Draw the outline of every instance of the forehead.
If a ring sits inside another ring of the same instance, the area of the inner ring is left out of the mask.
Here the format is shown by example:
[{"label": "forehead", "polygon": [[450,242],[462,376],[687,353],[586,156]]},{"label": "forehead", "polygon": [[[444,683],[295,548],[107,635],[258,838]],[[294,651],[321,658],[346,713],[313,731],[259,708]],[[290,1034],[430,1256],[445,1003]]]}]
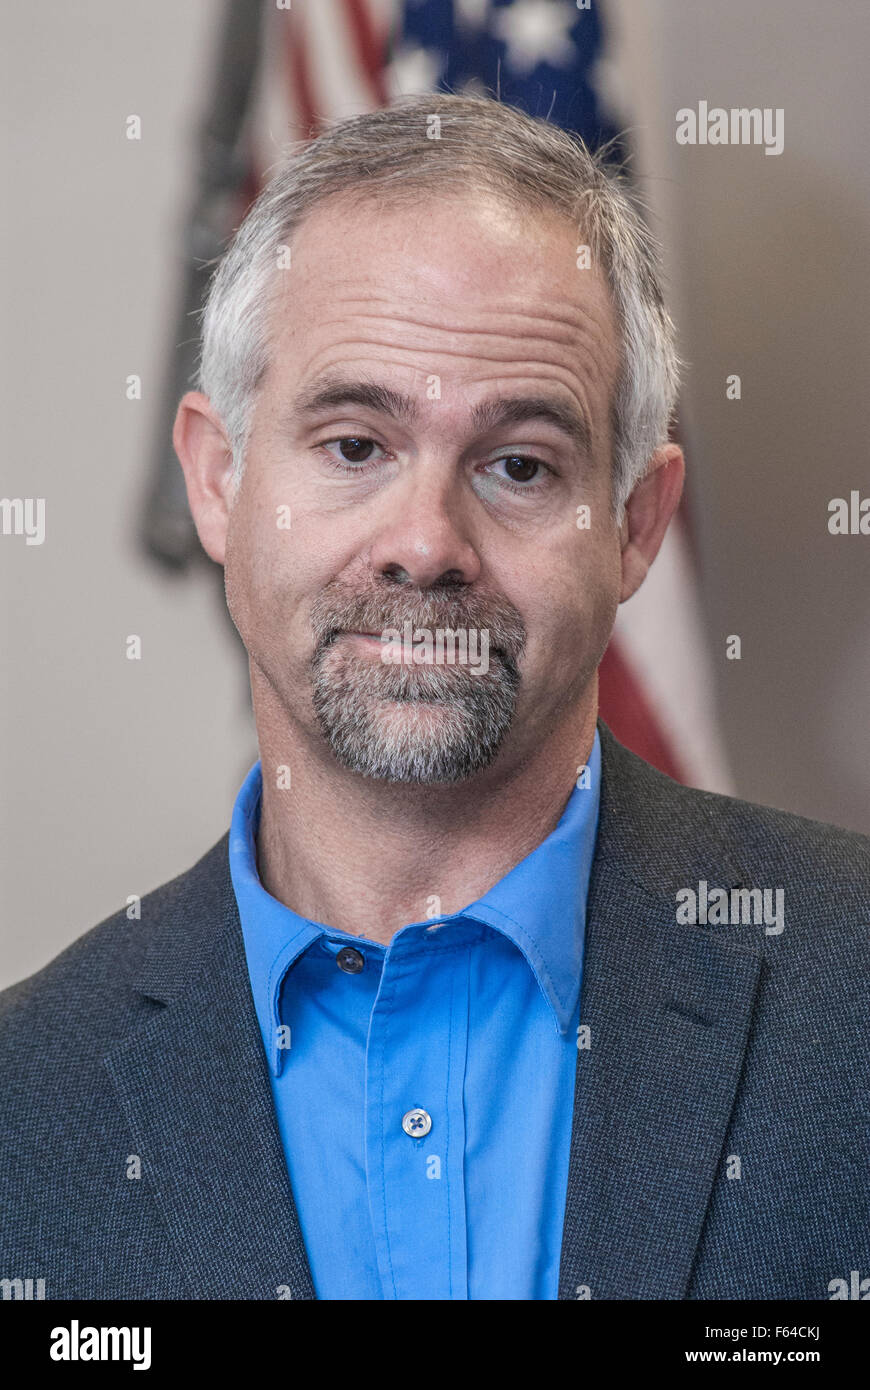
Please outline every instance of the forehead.
[{"label": "forehead", "polygon": [[388,370],[408,378],[415,373],[472,388],[522,380],[526,385],[559,384],[597,415],[608,403],[619,360],[618,329],[609,291],[601,268],[581,269],[577,264],[582,232],[565,216],[519,209],[485,194],[438,196],[428,192],[414,203],[382,206],[369,197],[347,194],[327,200],[308,215],[293,239],[290,268],[276,272],[278,283],[270,308],[270,380],[284,391],[303,387],[319,374],[333,369]]}]

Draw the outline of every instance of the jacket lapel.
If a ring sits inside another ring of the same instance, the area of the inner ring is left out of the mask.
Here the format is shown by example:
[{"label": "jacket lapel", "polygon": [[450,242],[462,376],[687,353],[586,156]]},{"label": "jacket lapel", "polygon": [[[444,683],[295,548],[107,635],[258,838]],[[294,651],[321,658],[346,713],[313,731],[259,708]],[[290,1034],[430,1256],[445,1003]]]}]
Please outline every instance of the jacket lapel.
[{"label": "jacket lapel", "polygon": [[736,1092],[761,965],[761,945],[746,939],[746,928],[677,925],[675,892],[704,880],[729,888],[744,878],[716,826],[716,809],[697,791],[689,803],[683,790],[622,747],[600,720],[602,779],[599,830],[588,900],[580,1020],[589,1030],[588,1047],[579,1047],[559,1292],[559,1299],[683,1299],[714,1180],[722,1175],[723,1145]]},{"label": "jacket lapel", "polygon": [[150,1184],[194,1297],[217,1299],[314,1299],[315,1294],[286,1168],[249,981],[238,913],[229,873],[227,834],[199,863],[165,890],[170,904],[158,924],[142,920],[142,930],[155,932],[136,986],[155,1006],[152,1018],[104,1059],[131,1130],[133,1150],[142,1158],[143,1178]]}]

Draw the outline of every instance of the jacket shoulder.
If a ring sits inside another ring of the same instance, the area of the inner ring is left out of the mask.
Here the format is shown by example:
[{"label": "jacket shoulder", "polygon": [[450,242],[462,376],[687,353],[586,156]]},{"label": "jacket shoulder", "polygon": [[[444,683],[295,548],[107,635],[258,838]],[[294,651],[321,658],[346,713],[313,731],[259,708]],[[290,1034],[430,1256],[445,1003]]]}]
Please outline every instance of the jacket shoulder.
[{"label": "jacket shoulder", "polygon": [[708,821],[744,860],[773,869],[779,868],[791,877],[821,876],[828,879],[846,877],[870,887],[870,838],[859,832],[776,808],[734,797],[692,788],[681,788],[680,792],[698,819]]},{"label": "jacket shoulder", "polygon": [[5,1050],[19,1057],[21,1044],[38,1029],[43,1039],[55,1029],[68,1043],[76,1037],[79,1026],[95,1047],[107,1046],[126,1032],[132,1014],[142,1005],[133,985],[158,934],[174,922],[191,924],[215,874],[226,860],[227,833],[197,863],[142,897],[137,918],[128,919],[127,908],[119,909],[81,935],[40,970],[0,992],[0,1058]]},{"label": "jacket shoulder", "polygon": [[774,807],[679,784],[618,743],[605,725],[603,734],[604,770],[600,832],[604,855],[632,868],[629,873],[666,892],[704,878],[712,885],[724,886],[724,876],[750,887],[783,888],[794,907],[806,918],[831,919],[866,927],[870,918],[870,836]]}]

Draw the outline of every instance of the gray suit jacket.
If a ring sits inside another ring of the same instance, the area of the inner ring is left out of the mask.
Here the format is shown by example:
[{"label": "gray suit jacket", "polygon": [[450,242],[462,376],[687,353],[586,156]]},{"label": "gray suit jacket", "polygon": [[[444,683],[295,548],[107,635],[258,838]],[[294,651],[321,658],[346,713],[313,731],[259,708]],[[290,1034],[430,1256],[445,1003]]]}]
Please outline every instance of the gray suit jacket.
[{"label": "gray suit jacket", "polygon": [[[590,883],[581,1012],[590,1045],[579,1048],[559,1299],[829,1299],[839,1284],[870,1278],[870,1103],[867,1078],[870,897],[870,839],[820,823],[678,785],[626,750],[599,720],[603,760],[599,834]],[[46,1299],[313,1299],[315,1295],[281,1146],[250,987],[224,836],[192,869],[143,898],[141,922],[120,911],[81,937],[39,973],[0,994],[0,1279],[44,1279]],[[759,924],[681,925],[676,920],[677,892],[700,884],[784,889],[785,929],[777,935]]]}]

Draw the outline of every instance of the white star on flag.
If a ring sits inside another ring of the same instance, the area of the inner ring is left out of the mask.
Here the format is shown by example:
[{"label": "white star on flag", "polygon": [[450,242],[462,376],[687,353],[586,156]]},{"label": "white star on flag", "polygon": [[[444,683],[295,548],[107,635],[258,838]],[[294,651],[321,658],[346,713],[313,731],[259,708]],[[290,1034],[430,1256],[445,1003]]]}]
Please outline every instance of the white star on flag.
[{"label": "white star on flag", "polygon": [[511,6],[497,10],[493,16],[493,31],[508,47],[507,63],[517,74],[530,72],[544,61],[552,66],[569,66],[574,59],[576,51],[574,41],[569,34],[577,17],[577,10],[570,0],[517,0]]},{"label": "white star on flag", "polygon": [[386,74],[392,97],[429,92],[434,90],[443,71],[444,61],[443,55],[438,51],[420,46],[405,45],[398,50],[386,70]]},{"label": "white star on flag", "polygon": [[454,0],[455,16],[462,25],[482,29],[487,21],[490,4],[490,0]]}]

